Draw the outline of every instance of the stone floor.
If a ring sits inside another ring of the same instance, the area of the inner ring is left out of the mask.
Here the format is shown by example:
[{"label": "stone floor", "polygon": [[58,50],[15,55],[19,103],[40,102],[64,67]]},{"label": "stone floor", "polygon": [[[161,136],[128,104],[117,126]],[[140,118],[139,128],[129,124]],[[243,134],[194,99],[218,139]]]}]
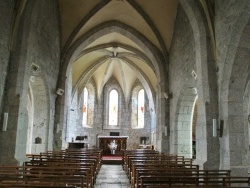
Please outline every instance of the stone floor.
[{"label": "stone floor", "polygon": [[97,177],[96,182],[94,186],[94,188],[130,188],[129,180],[125,172],[122,168],[122,165],[117,165],[103,164],[99,173]]}]

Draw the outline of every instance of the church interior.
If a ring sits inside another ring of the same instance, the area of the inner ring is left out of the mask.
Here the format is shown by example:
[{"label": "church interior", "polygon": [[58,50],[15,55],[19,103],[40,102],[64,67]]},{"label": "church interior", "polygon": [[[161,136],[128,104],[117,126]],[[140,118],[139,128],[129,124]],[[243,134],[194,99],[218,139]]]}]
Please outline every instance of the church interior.
[{"label": "church interior", "polygon": [[233,176],[250,177],[250,0],[41,0],[1,0],[0,5],[0,73],[0,165],[21,165],[28,160],[28,156],[51,151],[62,151],[70,148],[103,149],[103,154],[121,156],[125,150],[156,151],[170,155],[183,156],[203,170],[230,170]]}]

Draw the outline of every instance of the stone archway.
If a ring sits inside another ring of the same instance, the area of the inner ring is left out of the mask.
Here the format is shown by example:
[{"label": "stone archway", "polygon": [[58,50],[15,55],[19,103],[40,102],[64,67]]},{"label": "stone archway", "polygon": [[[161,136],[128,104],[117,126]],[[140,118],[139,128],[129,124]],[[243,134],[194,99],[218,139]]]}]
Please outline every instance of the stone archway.
[{"label": "stone archway", "polygon": [[29,88],[28,94],[27,105],[28,119],[28,123],[27,138],[27,142],[26,153],[28,154],[32,153],[32,147],[33,133],[32,135],[33,131],[33,127],[34,111],[34,101],[33,103],[34,99],[33,97],[32,88],[30,84],[29,83],[29,87],[28,90]]},{"label": "stone archway", "polygon": [[[221,119],[224,120],[224,125],[223,136],[220,143],[221,147],[221,168],[226,169],[231,169],[233,175],[244,175],[248,174],[249,154],[249,137],[248,139],[249,132],[247,120],[248,118],[248,106],[249,104],[248,99],[249,91],[248,87],[249,81],[249,50],[250,48],[248,40],[249,36],[249,31],[250,19],[249,8],[245,0],[237,9],[238,14],[235,15],[234,20],[231,24],[232,29],[230,33],[225,29],[223,34],[229,35],[228,40],[222,43],[224,51],[219,53],[222,54],[220,58],[221,68],[222,72],[220,80],[221,80],[220,95],[220,109]],[[236,21],[238,20],[243,20],[240,22]]]},{"label": "stone archway", "polygon": [[[64,54],[62,58],[63,65],[60,75],[58,87],[65,88],[66,93],[64,98],[59,99],[58,103],[63,104],[61,108],[65,113],[66,115],[67,107],[71,105],[68,103],[71,93],[68,88],[72,87],[65,83],[65,76],[70,78],[70,67],[82,50],[86,48],[90,44],[97,39],[103,36],[112,32],[116,32],[123,35],[131,40],[136,42],[138,46],[140,46],[148,56],[153,65],[156,72],[157,77],[158,81],[158,92],[156,98],[157,102],[153,105],[154,107],[154,112],[156,109],[159,118],[155,118],[155,124],[158,125],[155,131],[157,135],[157,149],[160,150],[164,147],[162,144],[161,132],[162,128],[161,126],[166,124],[166,118],[167,114],[163,113],[166,107],[166,102],[162,94],[163,92],[167,92],[166,89],[167,77],[166,68],[164,64],[165,62],[162,53],[149,41],[145,37],[129,26],[118,21],[109,21],[97,26],[89,31],[73,44],[71,48]],[[152,92],[148,97],[151,99],[155,98]],[[65,115],[60,117],[62,123]],[[56,139],[60,137],[62,135],[55,135]],[[66,125],[64,123],[64,131]],[[63,142],[62,145],[66,145]]]},{"label": "stone archway", "polygon": [[195,59],[196,69],[198,77],[197,78],[197,89],[199,98],[197,122],[197,126],[196,130],[197,134],[196,141],[197,152],[196,157],[196,163],[200,165],[201,168],[210,169],[217,169],[219,166],[219,140],[217,137],[216,139],[212,137],[212,118],[218,117],[217,90],[217,84],[215,84],[217,79],[216,72],[216,67],[215,62],[213,59],[212,50],[213,42],[209,33],[207,24],[205,16],[202,9],[199,5],[199,2],[184,0],[179,2],[180,3],[187,16],[193,31],[195,46],[195,52],[196,50]]},{"label": "stone archway", "polygon": [[237,56],[242,52],[240,48],[236,55],[235,62],[232,68],[232,74],[230,80],[228,98],[228,120],[226,130],[227,128],[228,134],[225,135],[229,138],[230,163],[230,167],[233,174],[238,175],[248,175],[249,162],[248,158],[249,158],[249,136],[248,122],[247,124],[248,119],[248,115],[244,112],[244,108],[249,107],[249,101],[246,103],[244,103],[244,94],[249,96],[249,91],[245,92],[246,88],[242,83],[246,83],[246,78],[250,72],[246,68],[249,64],[249,57],[247,61],[243,60],[242,57],[247,59],[247,57],[250,52],[250,50],[246,50],[249,51],[241,57]]},{"label": "stone archway", "polygon": [[186,90],[181,93],[180,100],[178,103],[178,108],[176,126],[175,137],[176,141],[176,150],[178,155],[184,156],[188,158],[192,158],[192,132],[193,116],[194,108],[197,98],[197,89],[195,88],[187,88]]},{"label": "stone archway", "polygon": [[[49,128],[49,113],[48,109],[49,109],[48,101],[46,91],[46,87],[45,87],[43,79],[39,77],[34,77],[30,83],[31,97],[29,97],[31,100],[31,109],[28,109],[29,115],[28,113],[29,121],[28,134],[28,138],[27,142],[30,146],[30,149],[31,153],[37,153],[44,152],[48,150],[49,141],[48,137],[50,129]],[[37,143],[36,144],[35,140],[37,137],[41,138],[41,142]],[[30,129],[30,134],[29,132]]]},{"label": "stone archway", "polygon": [[229,145],[230,157],[230,167],[233,174],[238,175],[247,175],[249,168],[249,137],[248,120],[248,116],[244,110],[249,108],[249,100],[246,104],[244,98],[249,95],[249,91],[247,87],[245,87],[249,84],[249,80],[250,72],[249,74],[250,56],[250,45],[245,43],[245,41],[249,36],[250,18],[248,23],[245,27],[241,36],[240,42],[235,55],[234,61],[232,65],[232,70],[230,76],[230,81],[228,87],[228,120],[226,129],[228,130]]},{"label": "stone archway", "polygon": [[196,159],[196,133],[197,121],[198,105],[198,95],[197,95],[195,100],[193,109],[192,118],[192,158],[195,159]]},{"label": "stone archway", "polygon": [[[246,162],[248,165],[248,174],[250,171],[250,139],[250,82],[248,78],[248,83],[245,91],[243,105],[244,103],[243,110],[243,118],[244,130],[246,134],[247,132],[248,138],[248,140],[246,135],[245,137],[246,149],[248,149],[248,152],[246,154]],[[249,78],[250,74],[248,77]]]},{"label": "stone archway", "polygon": [[[2,137],[8,144],[3,143],[0,147],[1,153],[0,163],[6,165],[10,164],[13,165],[17,165],[27,160],[26,156],[27,138],[32,139],[28,135],[28,128],[29,120],[27,106],[28,100],[29,84],[30,76],[34,73],[31,66],[33,63],[39,66],[43,72],[36,73],[42,78],[44,87],[42,88],[47,100],[50,100],[51,111],[47,110],[46,117],[50,119],[49,122],[52,126],[54,98],[53,89],[53,81],[57,76],[57,72],[52,69],[56,67],[57,61],[55,56],[59,54],[52,48],[57,44],[46,43],[43,41],[49,41],[49,38],[57,39],[55,32],[56,29],[49,27],[50,23],[49,21],[40,15],[47,15],[49,11],[52,15],[56,8],[56,1],[46,2],[39,1],[33,0],[35,1],[27,1],[24,6],[16,7],[22,9],[18,18],[13,35],[12,41],[10,41],[13,50],[11,53],[9,60],[9,70],[7,75],[6,88],[4,99],[6,102],[4,105],[4,110],[9,112],[9,117],[8,128]],[[51,136],[48,136],[48,143],[52,140]],[[46,27],[44,24],[45,22],[49,24]],[[47,108],[49,105],[45,100]],[[51,81],[49,84],[48,80]]]}]

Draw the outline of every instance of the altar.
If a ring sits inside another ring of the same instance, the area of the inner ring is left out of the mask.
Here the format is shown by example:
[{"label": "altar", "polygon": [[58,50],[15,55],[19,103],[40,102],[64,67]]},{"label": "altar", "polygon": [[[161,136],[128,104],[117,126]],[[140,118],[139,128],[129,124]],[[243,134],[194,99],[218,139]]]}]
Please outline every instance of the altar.
[{"label": "altar", "polygon": [[[99,142],[99,148],[102,149],[103,149],[103,155],[115,155],[122,156],[123,151],[127,149],[127,139],[130,137],[126,136],[98,136]],[[118,145],[117,146],[114,153],[113,154],[109,146],[112,143],[110,142],[114,142]]]}]

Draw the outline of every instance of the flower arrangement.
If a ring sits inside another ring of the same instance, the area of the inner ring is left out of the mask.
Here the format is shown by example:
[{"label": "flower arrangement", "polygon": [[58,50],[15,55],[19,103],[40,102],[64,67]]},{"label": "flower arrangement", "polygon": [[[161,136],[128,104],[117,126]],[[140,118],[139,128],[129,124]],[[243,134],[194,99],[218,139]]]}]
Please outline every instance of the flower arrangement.
[{"label": "flower arrangement", "polygon": [[111,151],[112,150],[116,150],[117,149],[117,145],[115,140],[114,140],[109,144],[108,145]]}]

